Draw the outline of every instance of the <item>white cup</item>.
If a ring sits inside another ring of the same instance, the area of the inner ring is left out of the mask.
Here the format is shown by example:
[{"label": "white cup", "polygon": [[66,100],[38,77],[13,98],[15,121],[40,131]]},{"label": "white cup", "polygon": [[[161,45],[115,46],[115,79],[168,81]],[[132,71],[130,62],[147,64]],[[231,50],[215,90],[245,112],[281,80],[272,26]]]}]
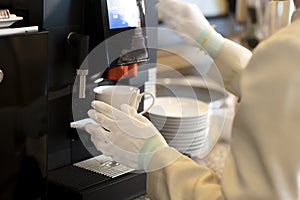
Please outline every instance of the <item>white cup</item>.
[{"label": "white cup", "polygon": [[141,112],[138,114],[143,114],[147,112],[153,106],[155,101],[155,97],[152,93],[148,92],[146,92],[140,93],[140,92],[139,88],[131,86],[121,85],[107,85],[103,86],[99,86],[95,88],[94,87],[95,99],[106,103],[109,104],[118,109],[120,109],[122,104],[127,104],[133,107],[137,110],[143,96],[148,95],[152,98],[152,101],[150,105],[145,109]]}]

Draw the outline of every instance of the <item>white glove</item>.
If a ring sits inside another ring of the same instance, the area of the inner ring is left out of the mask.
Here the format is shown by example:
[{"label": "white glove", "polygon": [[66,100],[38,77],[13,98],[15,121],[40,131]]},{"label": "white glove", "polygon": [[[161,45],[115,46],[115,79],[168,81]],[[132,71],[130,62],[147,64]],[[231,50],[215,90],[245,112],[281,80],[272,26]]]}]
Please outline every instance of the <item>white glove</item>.
[{"label": "white glove", "polygon": [[[181,154],[174,149],[170,148],[159,132],[149,120],[135,111],[137,110],[130,106],[125,104],[121,106],[121,111],[103,102],[97,101],[93,101],[92,104],[93,109],[88,112],[88,114],[98,125],[90,123],[85,126],[86,131],[91,134],[91,139],[97,149],[105,155],[110,156],[116,161],[134,169],[141,170],[150,171],[165,167],[177,159]],[[159,163],[153,163],[152,158],[157,152],[174,152],[170,154],[172,155],[164,156],[168,158],[161,162],[158,158]]]},{"label": "white glove", "polygon": [[160,0],[158,4],[158,11],[160,14],[164,23],[170,28],[176,30],[189,44],[194,45],[202,49],[208,53],[212,58],[215,58],[222,46],[225,40],[221,35],[217,33],[204,16],[197,5],[176,0]]}]

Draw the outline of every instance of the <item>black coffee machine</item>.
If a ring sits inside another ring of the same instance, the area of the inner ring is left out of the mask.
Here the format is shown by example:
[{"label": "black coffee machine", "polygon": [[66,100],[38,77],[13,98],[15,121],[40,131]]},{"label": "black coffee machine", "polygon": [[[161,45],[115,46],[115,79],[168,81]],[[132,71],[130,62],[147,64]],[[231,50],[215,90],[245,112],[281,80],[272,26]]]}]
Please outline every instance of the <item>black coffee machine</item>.
[{"label": "black coffee machine", "polygon": [[[3,164],[0,168],[0,199],[107,199],[132,199],[145,193],[146,174],[134,173],[129,173],[113,178],[75,167],[73,164],[93,157],[82,142],[76,129],[70,128],[70,122],[74,121],[73,109],[75,104],[83,107],[75,117],[86,117],[86,110],[92,99],[91,90],[95,85],[122,84],[137,86],[142,91],[146,90],[145,83],[151,81],[155,75],[156,50],[147,46],[149,41],[156,41],[156,33],[148,34],[144,27],[157,27],[157,21],[156,0],[41,0],[32,1],[28,0],[0,0],[0,8],[9,9],[11,13],[22,16],[23,20],[16,22],[11,28],[31,26],[38,26],[39,31],[34,33],[28,33],[5,36],[0,36],[0,51],[1,55],[0,64],[1,79],[0,84],[0,126],[1,156]],[[100,51],[103,58],[97,64],[87,56],[100,44],[104,44]],[[138,14],[129,21],[119,20],[123,17],[116,15],[124,12],[133,12],[134,8]],[[108,39],[124,32],[128,33],[119,41]],[[132,49],[137,43],[141,48]],[[128,3],[117,6],[124,1]],[[120,13],[115,9],[123,9]],[[129,68],[132,73],[127,74]],[[136,5],[132,7],[123,5]]]}]

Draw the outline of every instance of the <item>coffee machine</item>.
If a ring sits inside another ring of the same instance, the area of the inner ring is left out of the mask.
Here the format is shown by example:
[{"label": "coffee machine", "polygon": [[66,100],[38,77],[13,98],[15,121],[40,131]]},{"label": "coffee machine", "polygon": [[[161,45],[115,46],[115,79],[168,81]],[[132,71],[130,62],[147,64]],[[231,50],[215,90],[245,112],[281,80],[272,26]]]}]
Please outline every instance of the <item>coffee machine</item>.
[{"label": "coffee machine", "polygon": [[[38,26],[39,31],[35,33],[26,33],[0,37],[0,51],[3,58],[0,62],[0,69],[2,74],[0,84],[0,121],[3,165],[1,175],[1,183],[4,187],[0,194],[1,199],[123,199],[132,199],[145,193],[145,184],[146,176],[142,173],[127,173],[115,178],[109,177],[76,167],[74,164],[95,156],[86,148],[81,139],[80,134],[87,134],[70,127],[70,121],[86,117],[86,112],[93,97],[91,93],[93,87],[101,85],[114,84],[121,84],[137,86],[141,91],[148,90],[155,75],[156,49],[148,48],[148,41],[156,41],[156,34],[148,34],[144,27],[157,27],[156,1],[134,0],[44,0],[33,1],[27,0],[0,1],[0,8],[5,8],[24,19],[10,27]],[[125,13],[130,13],[129,19],[124,20]],[[75,114],[73,110],[76,105],[80,108]],[[95,52],[101,59],[94,59]]]}]

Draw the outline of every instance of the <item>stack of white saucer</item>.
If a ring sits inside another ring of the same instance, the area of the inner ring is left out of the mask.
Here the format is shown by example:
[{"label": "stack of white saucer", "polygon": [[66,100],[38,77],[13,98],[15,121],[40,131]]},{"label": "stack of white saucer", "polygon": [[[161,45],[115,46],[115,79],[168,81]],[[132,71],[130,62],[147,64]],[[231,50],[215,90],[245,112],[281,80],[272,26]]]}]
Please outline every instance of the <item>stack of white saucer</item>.
[{"label": "stack of white saucer", "polygon": [[167,142],[170,146],[175,148],[182,153],[186,154],[190,156],[195,156],[201,153],[201,152],[205,146],[205,143],[207,139],[208,129],[208,113],[209,109],[207,103],[195,99],[179,97],[157,97],[154,106],[148,111],[149,117],[151,121],[158,129]]}]

